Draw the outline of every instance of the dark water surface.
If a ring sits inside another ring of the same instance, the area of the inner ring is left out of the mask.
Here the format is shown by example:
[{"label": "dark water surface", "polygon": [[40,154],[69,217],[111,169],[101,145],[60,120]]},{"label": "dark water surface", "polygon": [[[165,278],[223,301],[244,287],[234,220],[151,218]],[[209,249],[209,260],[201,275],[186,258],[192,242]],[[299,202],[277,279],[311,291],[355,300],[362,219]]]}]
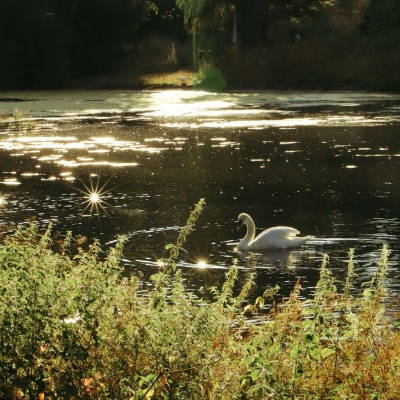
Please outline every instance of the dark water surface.
[{"label": "dark water surface", "polygon": [[[188,253],[179,264],[185,271],[189,286],[198,291],[221,281],[234,258],[238,258],[242,278],[250,271],[257,271],[257,287],[252,295],[258,296],[268,287],[279,284],[285,296],[300,277],[305,296],[311,294],[318,277],[322,254],[329,253],[330,267],[339,279],[344,279],[349,249],[354,247],[358,287],[372,278],[383,242],[391,249],[388,287],[391,294],[398,294],[400,287],[399,253],[400,219],[400,95],[392,94],[349,92],[326,93],[288,92],[209,93],[199,91],[177,90],[173,91],[108,91],[0,92],[0,110],[3,116],[0,134],[0,224],[14,226],[34,216],[43,227],[51,220],[56,229],[99,238],[103,244],[112,244],[120,233],[129,238],[125,248],[124,263],[129,271],[142,271],[146,280],[154,271],[167,243],[173,242],[196,202],[201,198],[206,198],[206,207],[186,245]],[[315,238],[299,250],[247,254],[236,253],[235,247],[245,231],[237,232],[235,223],[239,212],[247,212],[253,217],[259,229],[277,225],[292,226]],[[5,123],[5,117],[16,110],[30,112],[33,129]],[[90,205],[85,194],[92,186],[102,192],[99,206]],[[208,261],[201,269],[197,263],[201,259]]]}]

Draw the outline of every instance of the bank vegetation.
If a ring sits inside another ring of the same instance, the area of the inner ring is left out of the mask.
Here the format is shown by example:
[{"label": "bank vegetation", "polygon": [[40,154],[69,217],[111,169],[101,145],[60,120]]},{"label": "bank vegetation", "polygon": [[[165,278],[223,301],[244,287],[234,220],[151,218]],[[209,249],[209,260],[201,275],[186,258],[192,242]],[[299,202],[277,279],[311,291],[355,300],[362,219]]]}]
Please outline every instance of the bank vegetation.
[{"label": "bank vegetation", "polygon": [[[400,397],[400,335],[396,328],[395,316],[387,316],[385,283],[389,252],[386,246],[382,248],[375,275],[370,282],[365,282],[364,293],[356,297],[352,283],[354,272],[353,251],[349,252],[347,280],[338,283],[329,269],[328,255],[323,258],[314,297],[307,300],[301,300],[301,281],[296,283],[289,298],[277,301],[276,288],[269,289],[252,304],[247,300],[253,285],[253,275],[249,275],[242,287],[238,287],[239,270],[234,263],[227,273],[223,287],[215,287],[210,298],[201,298],[185,287],[185,278],[175,264],[202,208],[202,201],[194,209],[174,244],[166,246],[166,257],[160,260],[160,269],[144,289],[138,276],[126,276],[120,264],[125,239],[121,237],[114,247],[104,252],[96,240],[86,250],[77,245],[71,233],[55,239],[50,228],[41,234],[35,225],[3,233],[0,248],[0,396],[4,399],[219,399],[394,399]],[[270,312],[264,312],[265,301],[273,304]]]}]

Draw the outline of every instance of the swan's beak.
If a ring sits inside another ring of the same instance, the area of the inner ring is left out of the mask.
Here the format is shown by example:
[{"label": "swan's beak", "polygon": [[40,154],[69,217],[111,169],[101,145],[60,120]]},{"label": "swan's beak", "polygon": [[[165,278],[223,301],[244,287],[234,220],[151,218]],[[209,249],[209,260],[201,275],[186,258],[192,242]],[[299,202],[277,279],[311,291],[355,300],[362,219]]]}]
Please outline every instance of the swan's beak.
[{"label": "swan's beak", "polygon": [[243,220],[239,220],[237,223],[237,230],[239,230],[243,224]]}]

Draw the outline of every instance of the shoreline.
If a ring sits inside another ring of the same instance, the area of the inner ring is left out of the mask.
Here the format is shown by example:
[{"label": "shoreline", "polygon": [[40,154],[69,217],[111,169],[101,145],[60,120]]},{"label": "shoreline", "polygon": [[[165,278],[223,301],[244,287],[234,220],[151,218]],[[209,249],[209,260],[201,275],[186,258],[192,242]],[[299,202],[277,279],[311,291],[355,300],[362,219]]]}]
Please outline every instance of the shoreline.
[{"label": "shoreline", "polygon": [[392,90],[375,90],[370,88],[352,85],[335,87],[309,86],[271,86],[243,87],[242,85],[234,86],[227,86],[223,88],[214,88],[209,85],[202,85],[200,72],[191,70],[182,69],[174,72],[165,72],[145,74],[139,74],[134,71],[121,71],[114,74],[72,80],[63,87],[53,88],[27,88],[5,89],[0,88],[0,93],[30,91],[28,92],[41,91],[74,90],[183,90],[199,90],[217,92],[255,92],[264,91],[297,92],[355,92],[399,94],[400,91]]}]

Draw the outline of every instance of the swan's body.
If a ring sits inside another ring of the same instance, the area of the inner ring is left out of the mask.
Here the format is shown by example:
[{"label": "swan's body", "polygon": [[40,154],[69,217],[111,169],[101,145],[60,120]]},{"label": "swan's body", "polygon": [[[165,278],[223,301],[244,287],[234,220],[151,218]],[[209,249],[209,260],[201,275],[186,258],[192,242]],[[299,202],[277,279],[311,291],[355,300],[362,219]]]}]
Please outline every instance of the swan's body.
[{"label": "swan's body", "polygon": [[253,220],[247,213],[241,213],[238,218],[238,230],[242,224],[247,224],[247,232],[244,238],[239,243],[237,247],[238,250],[247,251],[256,250],[279,249],[285,249],[299,247],[312,238],[312,236],[300,237],[296,237],[300,232],[296,229],[291,227],[281,226],[273,227],[265,230],[255,237],[255,225]]}]

